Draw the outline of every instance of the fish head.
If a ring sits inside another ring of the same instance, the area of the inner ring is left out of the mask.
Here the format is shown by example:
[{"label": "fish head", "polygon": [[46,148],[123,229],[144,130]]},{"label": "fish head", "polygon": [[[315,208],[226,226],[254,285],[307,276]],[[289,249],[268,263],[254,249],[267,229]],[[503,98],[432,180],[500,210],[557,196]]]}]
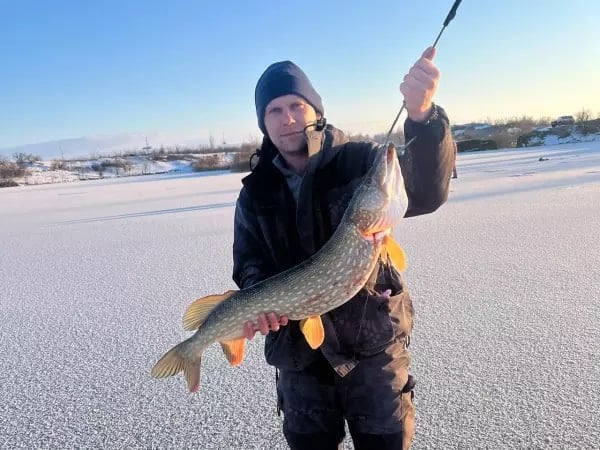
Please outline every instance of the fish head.
[{"label": "fish head", "polygon": [[348,218],[366,238],[372,238],[386,234],[401,221],[405,214],[408,206],[408,200],[396,149],[393,144],[378,147],[376,156],[373,165],[364,177],[361,184],[355,192],[347,211]]}]

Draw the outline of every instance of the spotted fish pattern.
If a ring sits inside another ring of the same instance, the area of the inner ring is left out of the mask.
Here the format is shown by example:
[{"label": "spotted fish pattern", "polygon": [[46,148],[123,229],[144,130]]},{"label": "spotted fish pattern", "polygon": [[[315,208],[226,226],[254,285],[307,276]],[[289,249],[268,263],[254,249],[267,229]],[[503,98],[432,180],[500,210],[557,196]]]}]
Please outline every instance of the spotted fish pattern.
[{"label": "spotted fish pattern", "polygon": [[[404,252],[391,236],[391,231],[403,218],[408,205],[408,201],[395,147],[381,146],[372,166],[356,190],[334,234],[318,252],[297,266],[242,290],[200,298],[191,304],[183,318],[184,328],[196,333],[170,350],[156,363],[151,372],[154,378],[173,376],[183,370],[190,392],[198,391],[200,383],[200,369],[202,352],[212,343],[219,342],[230,364],[237,365],[242,362],[245,348],[244,323],[255,320],[261,312],[275,312],[292,320],[300,320],[300,326],[311,348],[319,348],[325,333],[319,316],[349,301],[365,285],[380,257],[388,258],[400,270],[404,270]],[[379,330],[364,329],[364,333],[375,333]]]}]

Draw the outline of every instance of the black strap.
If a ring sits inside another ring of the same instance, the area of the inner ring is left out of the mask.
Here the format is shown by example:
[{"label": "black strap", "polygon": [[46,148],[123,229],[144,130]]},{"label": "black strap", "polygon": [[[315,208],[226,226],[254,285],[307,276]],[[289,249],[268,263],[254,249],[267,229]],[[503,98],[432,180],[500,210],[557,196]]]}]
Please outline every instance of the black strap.
[{"label": "black strap", "polygon": [[409,374],[408,377],[407,382],[403,388],[402,391],[403,393],[407,393],[413,391],[416,384],[416,378],[413,376]]},{"label": "black strap", "polygon": [[[256,166],[257,166],[260,159],[260,149],[256,149],[254,153],[251,156],[249,160],[250,171],[253,171]],[[255,159],[256,157],[256,161]]]},{"label": "black strap", "polygon": [[276,411],[278,416],[281,416],[281,405],[280,396],[278,390],[279,372],[277,368],[275,368],[275,372],[276,392],[276,400],[277,398],[276,405]]}]

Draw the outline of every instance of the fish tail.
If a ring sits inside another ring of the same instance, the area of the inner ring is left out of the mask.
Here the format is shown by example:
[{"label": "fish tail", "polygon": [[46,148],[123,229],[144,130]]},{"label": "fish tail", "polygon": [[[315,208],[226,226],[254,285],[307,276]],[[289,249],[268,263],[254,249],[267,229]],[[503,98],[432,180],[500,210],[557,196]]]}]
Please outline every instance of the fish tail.
[{"label": "fish tail", "polygon": [[199,389],[200,379],[201,357],[193,358],[188,357],[185,350],[188,344],[187,341],[184,341],[174,347],[165,354],[155,365],[150,372],[153,378],[166,378],[177,374],[183,370],[187,383],[190,392],[195,392]]}]

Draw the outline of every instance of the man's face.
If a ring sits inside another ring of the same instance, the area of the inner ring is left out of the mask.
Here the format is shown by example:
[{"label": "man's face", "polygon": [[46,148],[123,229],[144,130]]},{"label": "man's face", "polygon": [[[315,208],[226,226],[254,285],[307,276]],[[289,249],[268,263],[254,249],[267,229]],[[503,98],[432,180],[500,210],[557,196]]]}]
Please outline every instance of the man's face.
[{"label": "man's face", "polygon": [[305,127],[309,124],[314,124],[317,119],[317,114],[314,108],[301,97],[291,94],[275,98],[266,106],[264,121],[270,139],[283,156],[290,155],[297,155],[303,153],[307,155],[306,140],[304,132]]}]

